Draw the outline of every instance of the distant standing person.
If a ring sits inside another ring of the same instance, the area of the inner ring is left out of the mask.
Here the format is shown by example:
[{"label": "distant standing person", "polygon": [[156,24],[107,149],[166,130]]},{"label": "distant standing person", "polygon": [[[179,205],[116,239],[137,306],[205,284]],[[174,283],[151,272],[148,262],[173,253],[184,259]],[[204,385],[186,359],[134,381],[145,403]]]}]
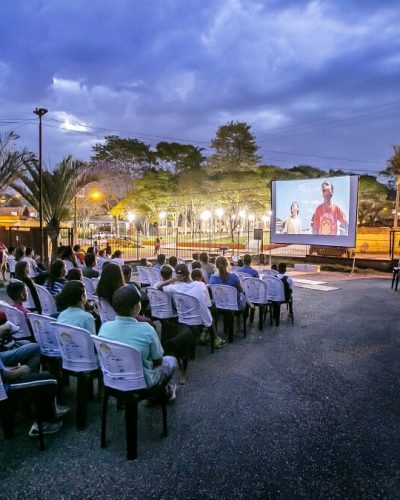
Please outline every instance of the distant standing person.
[{"label": "distant standing person", "polygon": [[326,235],[348,235],[348,222],[345,214],[339,205],[331,202],[334,190],[333,184],[329,181],[323,181],[321,186],[323,199],[324,199],[323,203],[317,207],[311,221],[313,234]]},{"label": "distant standing person", "polygon": [[159,255],[161,246],[160,238],[156,238],[156,240],[154,246],[154,255],[157,256]]},{"label": "distant standing person", "polygon": [[299,214],[299,206],[297,202],[293,201],[290,207],[290,215],[285,221],[282,232],[289,234],[301,234],[302,230],[302,223],[301,219],[298,214]]}]

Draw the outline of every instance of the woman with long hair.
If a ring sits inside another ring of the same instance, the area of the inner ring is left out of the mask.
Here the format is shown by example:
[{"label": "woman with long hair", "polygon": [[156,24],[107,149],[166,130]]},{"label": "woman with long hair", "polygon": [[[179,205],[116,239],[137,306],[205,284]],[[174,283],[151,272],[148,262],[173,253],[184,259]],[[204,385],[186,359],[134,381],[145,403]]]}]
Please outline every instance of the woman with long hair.
[{"label": "woman with long hair", "polygon": [[65,261],[66,266],[67,270],[68,270],[73,267],[75,268],[78,267],[77,259],[73,250],[72,246],[68,245],[70,246],[65,246],[61,255],[61,260]]},{"label": "woman with long hair", "polygon": [[19,260],[15,266],[15,271],[14,278],[23,282],[28,288],[35,306],[35,309],[32,309],[39,314],[42,314],[42,309],[39,297],[36,290],[34,283],[30,277],[29,278],[30,267],[28,262],[23,260]]},{"label": "woman with long hair", "polygon": [[47,290],[55,297],[59,293],[60,293],[63,287],[66,282],[65,278],[66,272],[66,268],[63,260],[58,259],[51,264],[49,276],[46,285]]},{"label": "woman with long hair", "polygon": [[96,334],[95,322],[93,317],[90,313],[85,311],[86,295],[85,287],[81,281],[77,280],[71,280],[66,283],[56,298],[57,309],[62,310],[57,319],[57,322],[79,327],[87,330],[92,334]]},{"label": "woman with long hair", "polygon": [[117,264],[111,262],[104,266],[97,287],[96,293],[100,299],[104,299],[106,301],[111,305],[114,292],[121,287],[125,285],[125,282],[121,267]]}]

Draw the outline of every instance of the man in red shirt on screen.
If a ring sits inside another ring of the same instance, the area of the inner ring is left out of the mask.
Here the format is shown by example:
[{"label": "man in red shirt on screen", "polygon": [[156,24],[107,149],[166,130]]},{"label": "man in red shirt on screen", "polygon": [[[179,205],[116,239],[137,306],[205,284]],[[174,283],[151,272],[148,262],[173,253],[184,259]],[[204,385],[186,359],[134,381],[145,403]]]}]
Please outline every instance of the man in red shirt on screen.
[{"label": "man in red shirt on screen", "polygon": [[333,184],[329,181],[323,181],[321,186],[324,202],[316,208],[311,221],[313,234],[324,235],[348,235],[348,222],[345,214],[339,205],[331,202],[334,190]]}]

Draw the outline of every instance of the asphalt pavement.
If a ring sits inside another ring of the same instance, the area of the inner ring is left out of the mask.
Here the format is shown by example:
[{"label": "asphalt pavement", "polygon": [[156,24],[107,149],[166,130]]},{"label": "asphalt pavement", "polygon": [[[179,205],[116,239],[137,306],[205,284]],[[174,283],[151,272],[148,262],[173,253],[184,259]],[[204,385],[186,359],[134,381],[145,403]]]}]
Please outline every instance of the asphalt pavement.
[{"label": "asphalt pavement", "polygon": [[[294,290],[294,325],[287,321],[283,312],[280,326],[271,328],[268,323],[261,333],[254,324],[244,340],[241,332],[236,333],[234,342],[211,355],[206,347],[198,347],[196,360],[190,363],[187,385],[179,388],[176,401],[169,406],[169,437],[162,438],[161,410],[142,402],[139,413],[138,460],[126,461],[124,415],[113,403],[109,408],[108,445],[106,449],[100,449],[100,426],[101,402],[97,398],[89,403],[87,429],[79,432],[74,428],[74,414],[66,416],[64,427],[58,434],[46,437],[46,450],[41,453],[37,442],[28,437],[30,422],[20,419],[14,439],[5,441],[0,437],[0,499],[255,499],[260,498],[309,499],[400,498],[400,340],[399,312],[400,292],[391,291],[389,279],[361,278],[330,280],[329,285],[339,289],[326,292],[301,288]],[[74,384],[65,390],[69,405],[74,406]]]}]

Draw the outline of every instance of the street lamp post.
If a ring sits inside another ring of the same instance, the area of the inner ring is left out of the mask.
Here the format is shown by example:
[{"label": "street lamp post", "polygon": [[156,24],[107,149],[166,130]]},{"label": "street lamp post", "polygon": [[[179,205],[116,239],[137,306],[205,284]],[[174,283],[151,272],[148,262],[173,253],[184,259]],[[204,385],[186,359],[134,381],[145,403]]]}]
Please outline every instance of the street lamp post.
[{"label": "street lamp post", "polygon": [[131,227],[133,222],[135,219],[135,214],[131,213],[133,212],[128,212],[127,216],[128,224],[129,222],[130,237],[130,241],[132,241],[133,243],[132,227]]},{"label": "street lamp post", "polygon": [[238,254],[238,260],[239,258],[239,253],[240,237],[240,233],[242,221],[245,219],[246,215],[246,211],[242,209],[243,210],[240,210],[238,214],[239,216],[238,235],[238,244],[237,248]]},{"label": "street lamp post", "polygon": [[[205,210],[201,213],[200,217],[203,222],[203,229],[205,225],[206,227],[207,225],[207,221],[209,221],[211,217],[211,213],[210,210]],[[210,226],[208,226],[208,242],[209,252],[211,249],[211,239],[210,241],[211,235]]]},{"label": "street lamp post", "polygon": [[34,108],[36,109],[32,112],[39,117],[39,187],[39,219],[40,241],[40,249],[42,261],[44,262],[45,255],[44,254],[44,248],[43,225],[43,189],[42,182],[43,178],[42,161],[42,116],[46,114],[48,110],[44,108]]}]

